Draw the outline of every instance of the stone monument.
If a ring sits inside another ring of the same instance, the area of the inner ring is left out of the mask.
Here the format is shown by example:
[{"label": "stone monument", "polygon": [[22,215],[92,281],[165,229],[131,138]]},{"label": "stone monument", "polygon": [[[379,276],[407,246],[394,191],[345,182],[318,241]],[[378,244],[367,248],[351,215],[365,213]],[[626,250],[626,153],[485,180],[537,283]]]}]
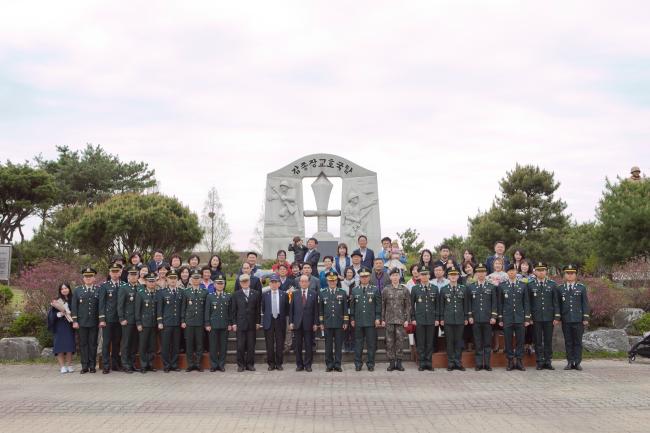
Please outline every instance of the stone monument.
[{"label": "stone monument", "polygon": [[[313,236],[319,240],[319,250],[322,256],[335,254],[337,242],[345,242],[349,248],[349,253],[356,248],[358,235],[365,234],[368,238],[370,248],[379,249],[381,236],[376,173],[362,167],[336,155],[324,154],[315,154],[301,158],[282,168],[267,175],[263,247],[263,258],[275,258],[278,249],[286,249],[293,237],[297,235],[305,239]],[[303,204],[302,178],[315,178],[311,186],[316,201],[316,209],[305,210]],[[333,185],[329,178],[338,177],[342,179],[342,197],[339,209],[329,209],[328,205]],[[328,230],[328,221],[329,217],[340,217],[340,238],[335,238]],[[304,217],[317,217],[317,233],[305,234]]]}]

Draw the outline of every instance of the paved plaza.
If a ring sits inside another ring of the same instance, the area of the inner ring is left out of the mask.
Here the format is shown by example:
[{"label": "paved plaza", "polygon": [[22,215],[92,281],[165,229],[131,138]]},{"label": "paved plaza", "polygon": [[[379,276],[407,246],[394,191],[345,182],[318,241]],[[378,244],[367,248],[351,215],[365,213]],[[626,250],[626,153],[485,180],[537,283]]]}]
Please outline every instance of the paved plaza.
[{"label": "paved plaza", "polygon": [[237,373],[231,364],[227,373],[152,373],[127,375],[123,373],[59,375],[56,365],[0,365],[0,432],[27,432],[157,432],[381,432],[398,431],[411,433],[440,431],[469,432],[647,432],[650,424],[650,362],[643,360],[633,364],[617,360],[592,360],[583,362],[584,372],[546,371],[507,372],[500,368],[493,372],[453,371],[417,372],[414,363],[406,363],[407,372],[385,372],[386,364],[378,364],[377,371],[357,373],[347,364],[343,373],[326,373],[320,364],[312,373],[297,373],[289,366],[282,372],[267,372],[264,365],[259,365],[256,372]]}]

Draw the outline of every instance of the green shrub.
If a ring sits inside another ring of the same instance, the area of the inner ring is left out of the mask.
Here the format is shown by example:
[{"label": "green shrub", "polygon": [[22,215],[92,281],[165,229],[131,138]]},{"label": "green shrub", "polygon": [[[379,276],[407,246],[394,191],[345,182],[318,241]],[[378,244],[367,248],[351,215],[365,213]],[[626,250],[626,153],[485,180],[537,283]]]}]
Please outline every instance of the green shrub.
[{"label": "green shrub", "polygon": [[14,297],[14,294],[10,287],[4,285],[0,285],[0,308],[4,307],[10,304]]},{"label": "green shrub", "polygon": [[15,337],[28,336],[32,336],[36,337],[41,329],[43,328],[47,331],[46,323],[44,321],[41,317],[35,314],[23,313],[13,321],[9,328],[9,334]]},{"label": "green shrub", "polygon": [[53,334],[48,330],[46,326],[41,326],[38,330],[36,335],[35,336],[43,348],[48,347],[53,347]]},{"label": "green shrub", "polygon": [[650,331],[650,313],[646,313],[635,321],[633,323],[629,331],[632,335],[643,335],[643,333]]}]

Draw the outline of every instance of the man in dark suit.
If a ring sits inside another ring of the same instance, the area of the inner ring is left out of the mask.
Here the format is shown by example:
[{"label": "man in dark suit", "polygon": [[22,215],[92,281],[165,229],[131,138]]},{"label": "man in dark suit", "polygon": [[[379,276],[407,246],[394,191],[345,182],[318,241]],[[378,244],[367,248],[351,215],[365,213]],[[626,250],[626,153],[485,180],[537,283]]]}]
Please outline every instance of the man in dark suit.
[{"label": "man in dark suit", "polygon": [[318,239],[311,237],[307,242],[307,251],[304,256],[303,263],[309,263],[313,269],[316,269],[320,259],[320,252],[316,249],[318,245]]},{"label": "man in dark suit", "polygon": [[243,274],[238,278],[242,288],[234,293],[232,303],[233,313],[232,315],[234,324],[232,329],[236,332],[237,348],[237,355],[238,373],[246,370],[255,371],[254,363],[255,355],[255,351],[256,331],[261,328],[260,301],[261,297],[260,293],[250,288],[250,276],[247,274]]},{"label": "man in dark suit", "polygon": [[358,238],[358,242],[359,248],[354,251],[353,253],[361,254],[362,258],[362,264],[361,262],[362,267],[366,267],[369,269],[373,269],[374,259],[375,258],[373,249],[367,248],[368,241],[366,235],[360,235]]},{"label": "man in dark suit", "polygon": [[[261,296],[262,290],[262,285],[260,279],[252,274],[252,268],[248,262],[244,262],[241,269],[243,273],[237,276],[240,276],[245,274],[249,276],[249,287],[253,290],[257,291]],[[235,282],[235,291],[239,291],[242,287],[239,278]]]},{"label": "man in dark suit", "polygon": [[[314,334],[318,325],[318,294],[313,290],[309,290],[309,279],[307,275],[302,275],[299,280],[300,288],[294,292],[290,308],[290,329],[295,332],[296,344],[296,362],[297,366],[296,371],[312,372],[313,348]],[[305,351],[304,358],[302,352],[304,346]]]},{"label": "man in dark suit", "polygon": [[162,250],[160,249],[156,249],[158,250],[155,250],[153,255],[153,259],[148,262],[147,264],[149,271],[153,273],[157,273],[158,269],[166,263],[164,260],[164,254]]},{"label": "man in dark suit", "polygon": [[275,369],[279,370],[283,370],[283,356],[286,328],[286,318],[288,314],[289,306],[288,296],[286,292],[279,290],[280,284],[280,276],[274,273],[270,278],[270,290],[263,294],[261,307],[266,346],[268,368],[269,372]]},{"label": "man in dark suit", "polygon": [[288,268],[286,264],[280,264],[278,267],[278,274],[280,282],[279,290],[286,292],[291,287],[295,287],[296,283],[295,283],[294,279],[288,276]]}]

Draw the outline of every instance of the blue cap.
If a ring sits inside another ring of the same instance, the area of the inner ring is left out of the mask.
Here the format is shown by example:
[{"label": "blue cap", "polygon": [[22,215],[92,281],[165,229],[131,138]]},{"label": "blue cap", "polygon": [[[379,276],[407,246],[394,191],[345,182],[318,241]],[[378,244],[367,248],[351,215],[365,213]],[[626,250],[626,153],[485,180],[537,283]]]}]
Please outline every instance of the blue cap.
[{"label": "blue cap", "polygon": [[271,273],[270,280],[271,282],[275,281],[279,282],[281,281],[280,277],[277,273],[273,273],[272,275]]}]

